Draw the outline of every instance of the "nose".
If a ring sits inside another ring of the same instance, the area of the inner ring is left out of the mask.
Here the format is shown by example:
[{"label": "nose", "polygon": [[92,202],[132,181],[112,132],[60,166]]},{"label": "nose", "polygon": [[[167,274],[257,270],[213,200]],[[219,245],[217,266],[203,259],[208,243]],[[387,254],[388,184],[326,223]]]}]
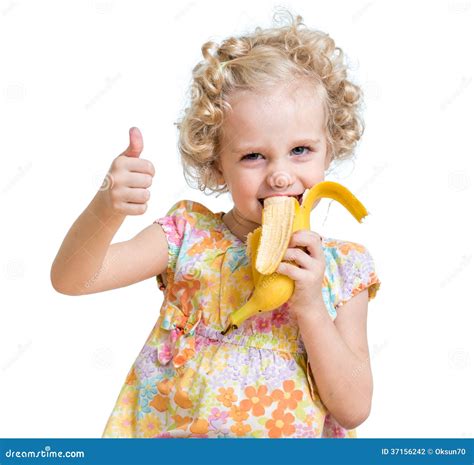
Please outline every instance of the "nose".
[{"label": "nose", "polygon": [[267,178],[267,182],[271,188],[278,191],[279,190],[283,191],[285,190],[294,183],[294,179],[292,175],[291,175],[286,171],[280,170],[269,174]]}]

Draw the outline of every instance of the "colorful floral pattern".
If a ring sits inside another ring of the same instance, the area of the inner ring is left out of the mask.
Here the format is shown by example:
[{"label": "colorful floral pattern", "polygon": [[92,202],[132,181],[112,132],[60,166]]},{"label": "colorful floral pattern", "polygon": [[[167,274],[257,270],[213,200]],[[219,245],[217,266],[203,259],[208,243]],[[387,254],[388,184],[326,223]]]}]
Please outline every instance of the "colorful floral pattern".
[{"label": "colorful floral pattern", "polygon": [[[251,437],[264,438],[283,438],[356,437],[356,430],[346,430],[337,423],[320,399],[296,321],[289,315],[287,303],[273,311],[259,314],[245,321],[238,330],[225,336],[220,333],[226,326],[228,316],[247,301],[253,290],[250,267],[244,243],[229,230],[222,220],[223,212],[214,213],[197,202],[184,200],[175,204],[165,216],[155,221],[161,225],[166,234],[169,247],[169,257],[165,284],[161,276],[157,276],[158,285],[165,293],[159,317],[144,346],[130,370],[103,433],[102,437],[174,438],[180,437],[227,438]],[[370,254],[365,247],[352,242],[323,238],[326,267],[323,290],[323,297],[330,316],[334,321],[339,307],[367,287],[370,299],[374,298],[380,285]]]}]

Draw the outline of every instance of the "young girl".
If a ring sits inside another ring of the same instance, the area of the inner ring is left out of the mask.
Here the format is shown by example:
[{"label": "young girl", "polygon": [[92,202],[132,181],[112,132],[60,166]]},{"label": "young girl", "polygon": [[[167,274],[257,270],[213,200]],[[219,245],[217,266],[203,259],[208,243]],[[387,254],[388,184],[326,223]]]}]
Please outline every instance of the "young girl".
[{"label": "young girl", "polygon": [[230,192],[234,205],[231,211],[214,213],[198,202],[180,199],[168,212],[129,241],[109,245],[126,215],[144,214],[155,169],[150,162],[139,158],[144,145],[138,128],[130,129],[130,147],[113,162],[105,184],[67,234],[52,268],[51,279],[56,291],[71,295],[88,294],[125,286],[155,276],[164,295],[160,316],[128,374],[102,436],[152,438],[181,437],[225,438],[234,437],[285,438],[356,437],[355,428],[369,416],[372,394],[372,379],[366,329],[368,300],[374,297],[380,285],[370,254],[364,246],[344,240],[324,238],[312,231],[294,232],[283,262],[277,271],[295,280],[295,291],[290,301],[275,310],[254,315],[232,333],[222,335],[230,314],[242,306],[253,293],[251,270],[246,252],[246,235],[261,225],[263,199],[275,195],[298,195],[322,180],[332,161],[350,156],[363,131],[359,114],[360,88],[348,81],[342,53],[327,34],[305,28],[300,17],[292,19],[288,25],[264,30],[257,28],[252,35],[226,39],[220,46],[210,41],[202,46],[203,60],[194,68],[191,102],[179,124],[179,147],[186,174],[196,179],[199,189],[219,193]]}]

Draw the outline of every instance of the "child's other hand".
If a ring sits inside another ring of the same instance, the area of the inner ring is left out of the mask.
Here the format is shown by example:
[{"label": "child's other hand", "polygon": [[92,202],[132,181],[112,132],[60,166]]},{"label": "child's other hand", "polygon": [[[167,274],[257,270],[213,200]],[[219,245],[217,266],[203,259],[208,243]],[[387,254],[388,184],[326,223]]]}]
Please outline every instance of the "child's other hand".
[{"label": "child's other hand", "polygon": [[143,139],[140,131],[137,127],[132,127],[129,132],[130,142],[128,147],[123,153],[113,160],[112,164],[101,188],[108,207],[115,213],[126,215],[140,215],[145,213],[150,195],[148,188],[152,185],[152,180],[155,173],[154,167],[151,161],[139,158],[143,148]]}]

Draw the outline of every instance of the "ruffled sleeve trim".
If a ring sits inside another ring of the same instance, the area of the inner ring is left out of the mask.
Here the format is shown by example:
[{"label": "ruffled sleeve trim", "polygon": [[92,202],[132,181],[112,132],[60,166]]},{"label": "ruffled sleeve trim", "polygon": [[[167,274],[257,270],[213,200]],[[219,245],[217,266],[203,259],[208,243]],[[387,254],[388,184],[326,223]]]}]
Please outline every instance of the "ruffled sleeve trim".
[{"label": "ruffled sleeve trim", "polygon": [[368,295],[369,301],[373,299],[376,295],[381,286],[381,282],[377,275],[374,272],[369,278],[369,282],[362,282],[355,288],[351,292],[350,296],[344,300],[340,300],[335,306],[335,309],[337,309],[343,305],[353,297],[361,292],[366,289],[368,290]]},{"label": "ruffled sleeve trim", "polygon": [[[373,258],[367,248],[360,244],[352,242],[339,240],[330,239],[325,242],[326,248],[327,270],[330,299],[334,309],[336,310],[346,303],[353,297],[367,288],[370,302],[376,295],[381,286],[381,282],[375,270]],[[333,320],[336,316],[335,311],[333,314]]]},{"label": "ruffled sleeve trim", "polygon": [[166,273],[166,277],[167,285],[163,280],[161,275],[156,276],[158,287],[164,292],[167,286],[173,281],[176,264],[187,229],[189,218],[188,212],[192,209],[192,202],[187,200],[181,200],[174,204],[164,216],[152,222],[160,224],[166,236],[168,244],[168,261]]}]

